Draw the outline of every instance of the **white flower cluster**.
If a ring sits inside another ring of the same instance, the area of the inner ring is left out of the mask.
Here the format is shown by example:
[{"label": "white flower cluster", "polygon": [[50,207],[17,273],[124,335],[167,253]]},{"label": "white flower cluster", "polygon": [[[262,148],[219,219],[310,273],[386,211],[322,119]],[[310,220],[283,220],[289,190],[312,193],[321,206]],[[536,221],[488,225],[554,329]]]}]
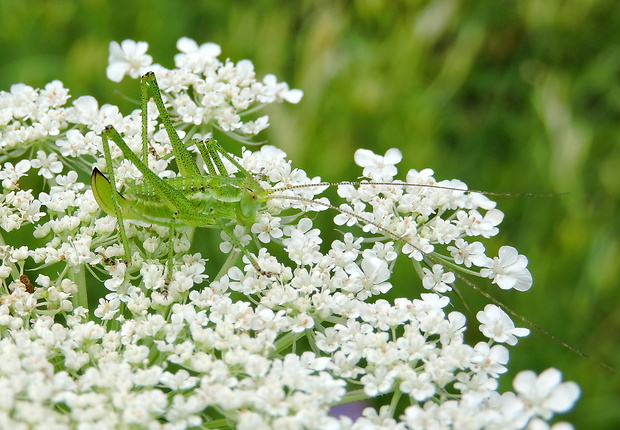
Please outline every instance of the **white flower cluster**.
[{"label": "white flower cluster", "polygon": [[[114,218],[101,215],[89,185],[83,182],[94,164],[104,167],[100,130],[112,123],[136,153],[141,150],[142,121],[138,111],[124,117],[115,106],[99,106],[95,99],[85,96],[64,108],[68,95],[59,82],[40,90],[18,85],[0,96],[1,146],[0,260],[0,428],[144,428],[153,429],[216,428],[400,429],[459,428],[545,429],[554,415],[571,409],[580,394],[576,383],[561,381],[560,371],[522,372],[513,380],[514,392],[498,392],[498,378],[507,371],[508,348],[530,332],[517,326],[500,307],[490,304],[477,314],[481,333],[489,340],[472,345],[465,342],[466,316],[448,311],[450,289],[461,273],[490,279],[502,289],[528,290],[532,283],[526,258],[510,246],[500,248],[498,257],[489,257],[481,240],[496,235],[503,215],[485,195],[467,192],[462,181],[434,181],[431,170],[408,171],[405,182],[394,181],[401,152],[391,149],[384,157],[362,149],[354,155],[369,182],[339,184],[340,206],[317,196],[329,186],[293,167],[281,150],[267,145],[256,151],[244,150],[238,162],[262,183],[266,197],[253,225],[234,227],[239,243],[251,245],[253,238],[266,245],[256,253],[256,263],[273,277],[260,273],[245,255],[245,266],[215,268],[199,254],[190,252],[191,230],[179,227],[175,238],[168,238],[168,228],[126,222],[132,261],[125,261]],[[180,39],[175,71],[152,65],[144,44],[130,41],[111,45],[109,77],[116,80],[154,69],[175,117],[197,125],[223,127],[221,110],[247,110],[259,103],[297,100],[300,94],[271,78],[257,83],[250,63],[218,62],[219,46]],[[169,140],[149,106],[149,167],[165,179],[177,175],[168,165]],[[412,263],[421,280],[408,286],[407,295],[391,303],[380,297],[392,288],[391,275],[399,256]],[[341,240],[326,245],[307,211],[334,210],[336,224],[348,227]],[[329,416],[330,406],[382,396],[390,406],[366,409],[362,418]],[[111,147],[118,187],[130,187],[142,180],[140,173],[115,146]],[[173,275],[166,279],[169,240],[174,240]],[[234,245],[224,233],[221,248],[235,256]],[[40,175],[44,191],[26,188]],[[14,160],[30,148],[30,159]],[[102,296],[94,307],[88,294]],[[228,131],[249,133],[243,125]],[[554,430],[570,428],[566,423],[553,426]],[[50,126],[51,116],[58,120],[56,128]],[[230,173],[235,168],[223,159]]]},{"label": "white flower cluster", "polygon": [[[241,139],[243,135],[255,135],[270,125],[268,116],[263,116],[254,120],[243,120],[243,116],[265,104],[280,102],[298,103],[303,95],[302,90],[290,89],[286,83],[278,83],[275,76],[270,74],[265,76],[262,81],[257,80],[252,62],[248,60],[241,60],[235,64],[229,60],[222,62],[217,58],[221,53],[221,49],[217,44],[207,43],[199,46],[195,41],[188,38],[182,38],[176,43],[180,53],[175,56],[175,64],[178,69],[168,70],[157,64],[152,64],[152,57],[146,54],[148,46],[146,42],[123,41],[120,45],[116,42],[111,43],[107,75],[112,81],[120,82],[125,75],[137,78],[149,71],[155,71],[165,99],[169,101],[172,110],[171,115],[188,124],[198,125],[209,124],[229,133],[237,133]],[[203,135],[210,130],[200,131]]]}]

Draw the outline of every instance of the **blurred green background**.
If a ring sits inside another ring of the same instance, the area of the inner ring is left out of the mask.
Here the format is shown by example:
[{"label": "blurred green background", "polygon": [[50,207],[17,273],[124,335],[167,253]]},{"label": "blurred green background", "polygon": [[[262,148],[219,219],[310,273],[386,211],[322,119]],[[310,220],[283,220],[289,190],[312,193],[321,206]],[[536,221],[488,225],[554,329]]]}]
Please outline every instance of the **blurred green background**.
[{"label": "blurred green background", "polygon": [[[619,246],[620,226],[620,11],[615,0],[377,1],[137,1],[1,0],[0,7],[0,91],[19,81],[38,88],[55,79],[61,79],[74,97],[91,93],[100,101],[123,106],[125,114],[137,107],[125,98],[138,98],[138,83],[127,78],[119,85],[105,79],[109,42],[129,39],[148,41],[154,61],[172,68],[176,41],[183,36],[221,44],[224,58],[253,60],[259,77],[270,72],[306,93],[300,105],[270,108],[271,126],[261,137],[287,151],[295,165],[331,181],[352,180],[361,172],[353,164],[353,152],[360,147],[382,152],[397,146],[405,156],[400,169],[433,167],[438,179],[459,178],[475,189],[511,193],[556,193],[550,197],[501,197],[499,207],[507,214],[500,239],[487,246],[495,252],[503,243],[511,244],[528,256],[536,284],[530,293],[494,294],[511,308],[591,356],[620,370]],[[616,429],[620,421],[620,379],[616,373],[577,355],[536,331],[511,352],[511,375],[503,379],[507,390],[516,370],[555,367],[582,386],[582,400],[566,419],[583,429]],[[464,301],[473,309],[480,309],[485,301],[463,286]],[[397,294],[418,296],[418,289],[408,292],[406,283]],[[410,279],[410,266],[399,271]]]}]

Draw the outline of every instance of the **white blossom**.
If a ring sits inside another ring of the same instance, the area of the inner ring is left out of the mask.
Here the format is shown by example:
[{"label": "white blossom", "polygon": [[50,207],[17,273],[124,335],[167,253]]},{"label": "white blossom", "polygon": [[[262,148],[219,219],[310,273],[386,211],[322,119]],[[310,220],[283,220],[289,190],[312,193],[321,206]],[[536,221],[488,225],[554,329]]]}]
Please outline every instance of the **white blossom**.
[{"label": "white blossom", "polygon": [[115,82],[120,82],[125,75],[130,75],[133,79],[137,78],[147,70],[144,69],[152,63],[152,57],[146,53],[149,45],[145,42],[137,42],[130,40],[124,40],[121,44],[114,42],[110,42],[110,54],[108,59],[109,63],[106,73],[109,79]]},{"label": "white blossom", "polygon": [[570,382],[561,383],[561,372],[553,367],[544,371],[538,376],[532,371],[521,371],[512,382],[518,396],[525,401],[526,405],[532,412],[544,419],[550,419],[554,413],[562,413],[571,409],[578,398],[580,394],[580,390],[576,383]]},{"label": "white blossom", "polygon": [[527,269],[528,261],[526,256],[518,254],[515,248],[507,246],[502,246],[499,251],[499,256],[494,258],[493,260],[489,259],[486,265],[487,268],[481,270],[481,275],[491,278],[501,289],[509,289],[513,288],[519,291],[526,291],[532,286],[533,280],[531,274]]},{"label": "white blossom", "polygon": [[496,305],[489,304],[485,306],[484,311],[479,311],[476,316],[481,323],[480,330],[484,335],[495,342],[507,343],[514,346],[517,342],[517,337],[523,337],[528,335],[530,331],[529,329],[515,327],[514,323],[504,311]]}]

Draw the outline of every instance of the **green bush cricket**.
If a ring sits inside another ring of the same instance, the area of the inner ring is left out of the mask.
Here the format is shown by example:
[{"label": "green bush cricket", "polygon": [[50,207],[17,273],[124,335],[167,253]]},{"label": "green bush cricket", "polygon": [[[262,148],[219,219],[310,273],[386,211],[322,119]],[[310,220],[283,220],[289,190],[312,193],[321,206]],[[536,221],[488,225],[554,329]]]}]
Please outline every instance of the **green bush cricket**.
[{"label": "green bush cricket", "polygon": [[[258,211],[270,193],[264,190],[256,179],[214,141],[209,142],[193,140],[189,144],[196,144],[208,169],[207,176],[200,172],[193,155],[179,137],[166,110],[154,73],[146,73],[141,80],[142,115],[143,123],[142,141],[143,145],[143,161],[132,151],[114,127],[108,125],[102,133],[104,152],[107,166],[113,165],[108,141],[113,141],[142,174],[145,182],[129,189],[123,194],[118,193],[112,185],[114,181],[113,169],[108,168],[109,181],[96,167],[92,174],[92,189],[99,206],[108,214],[118,218],[119,232],[127,261],[131,258],[127,236],[123,224],[122,219],[137,220],[170,227],[170,236],[168,258],[168,278],[172,273],[173,237],[177,225],[196,227],[217,226],[226,232],[235,246],[245,253],[260,274],[271,275],[259,268],[255,259],[236,238],[228,223],[232,219],[243,225],[251,225]],[[145,163],[148,149],[147,134],[147,103],[150,94],[156,103],[163,124],[170,139],[181,177],[161,179]],[[230,176],[222,162],[221,155],[229,160],[239,171],[239,176]]]}]

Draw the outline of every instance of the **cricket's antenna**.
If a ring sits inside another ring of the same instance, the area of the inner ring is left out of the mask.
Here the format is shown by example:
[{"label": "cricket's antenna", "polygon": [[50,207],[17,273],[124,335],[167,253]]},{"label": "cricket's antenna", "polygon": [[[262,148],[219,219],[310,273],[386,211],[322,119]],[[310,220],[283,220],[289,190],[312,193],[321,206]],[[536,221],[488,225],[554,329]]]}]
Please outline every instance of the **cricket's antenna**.
[{"label": "cricket's antenna", "polygon": [[453,187],[440,185],[434,182],[427,184],[401,182],[397,181],[391,182],[359,181],[346,181],[344,182],[324,182],[304,184],[288,185],[278,188],[271,189],[273,192],[282,191],[293,189],[318,187],[325,186],[325,187],[342,185],[365,186],[399,186],[426,187],[451,191],[458,191],[466,193],[476,193],[493,196],[529,197],[547,197],[556,196],[559,194],[515,193],[504,193],[484,191],[464,188]]}]

